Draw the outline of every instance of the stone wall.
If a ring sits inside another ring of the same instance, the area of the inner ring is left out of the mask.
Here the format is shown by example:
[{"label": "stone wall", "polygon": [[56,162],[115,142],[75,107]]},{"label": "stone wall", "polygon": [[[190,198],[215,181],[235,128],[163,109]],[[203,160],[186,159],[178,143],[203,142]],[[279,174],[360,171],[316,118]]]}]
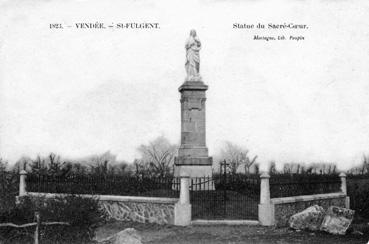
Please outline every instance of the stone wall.
[{"label": "stone wall", "polygon": [[146,202],[122,201],[100,201],[102,208],[107,212],[108,218],[112,219],[145,223],[170,224],[174,224],[174,203],[157,203],[148,201]]},{"label": "stone wall", "polygon": [[[81,194],[82,197],[93,197],[98,199],[101,206],[106,212],[108,219],[131,221],[145,223],[170,224],[174,224],[174,208],[179,199],[175,198],[142,197],[125,196],[95,195]],[[39,193],[29,192],[26,194],[31,197],[42,197],[49,198],[62,197],[68,194]]]},{"label": "stone wall", "polygon": [[301,196],[280,198],[274,198],[270,200],[274,206],[274,219],[276,227],[281,227],[288,226],[288,221],[290,217],[296,213],[300,212],[309,207],[316,204],[323,207],[326,210],[330,206],[348,207],[347,198],[345,194],[341,193],[332,193],[328,194],[321,194],[305,196]]}]

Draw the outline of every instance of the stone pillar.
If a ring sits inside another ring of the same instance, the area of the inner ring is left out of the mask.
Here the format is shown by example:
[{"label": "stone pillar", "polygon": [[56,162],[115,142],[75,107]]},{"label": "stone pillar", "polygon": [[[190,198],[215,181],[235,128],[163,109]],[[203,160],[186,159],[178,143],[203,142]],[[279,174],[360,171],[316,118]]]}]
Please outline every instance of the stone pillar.
[{"label": "stone pillar", "polygon": [[346,208],[350,208],[350,199],[347,195],[347,187],[346,178],[346,174],[342,172],[342,173],[339,174],[339,176],[341,180],[341,192],[342,192],[346,195],[345,202],[345,206]]},{"label": "stone pillar", "polygon": [[27,172],[25,170],[21,170],[23,171],[20,171],[20,175],[19,192],[19,196],[25,196],[27,194],[26,189],[26,178]]},{"label": "stone pillar", "polygon": [[190,204],[189,186],[189,176],[183,176],[181,177],[180,186],[180,201],[179,199],[180,204]]},{"label": "stone pillar", "polygon": [[270,175],[267,173],[263,172],[260,176],[261,180],[260,191],[260,204],[270,203],[270,188],[269,181]]},{"label": "stone pillar", "polygon": [[270,176],[268,173],[264,172],[260,175],[261,180],[260,187],[260,203],[258,206],[258,215],[260,224],[264,226],[269,226],[274,225],[274,206],[271,202],[270,197],[270,189],[269,180]]},{"label": "stone pillar", "polygon": [[192,177],[197,177],[212,176],[212,158],[208,156],[208,150],[206,146],[206,108],[205,104],[206,100],[206,95],[205,93],[208,88],[202,81],[186,81],[179,87],[179,91],[181,94],[181,143],[178,153],[178,157],[175,158],[175,166],[174,173],[177,177],[185,173]]},{"label": "stone pillar", "polygon": [[189,181],[190,179],[188,175],[183,174],[181,177],[180,186],[180,197],[179,202],[175,203],[174,216],[174,224],[176,225],[183,226],[187,226],[191,224],[191,206],[190,202],[189,185]]}]

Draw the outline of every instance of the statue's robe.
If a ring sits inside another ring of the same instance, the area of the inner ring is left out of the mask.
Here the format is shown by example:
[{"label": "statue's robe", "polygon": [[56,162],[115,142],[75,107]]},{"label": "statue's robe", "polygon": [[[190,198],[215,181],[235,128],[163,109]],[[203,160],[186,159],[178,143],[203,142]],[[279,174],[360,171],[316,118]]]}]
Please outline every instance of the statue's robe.
[{"label": "statue's robe", "polygon": [[185,46],[186,48],[186,61],[185,66],[187,74],[187,80],[192,80],[198,78],[199,76],[200,57],[199,53],[201,46],[200,40],[196,37],[190,36],[187,41]]}]

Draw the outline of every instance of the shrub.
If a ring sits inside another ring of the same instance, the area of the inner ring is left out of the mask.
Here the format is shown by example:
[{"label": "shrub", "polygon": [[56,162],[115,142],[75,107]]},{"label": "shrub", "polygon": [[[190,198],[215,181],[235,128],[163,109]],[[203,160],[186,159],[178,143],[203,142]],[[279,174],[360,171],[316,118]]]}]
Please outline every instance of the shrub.
[{"label": "shrub", "polygon": [[[23,197],[17,206],[4,213],[0,214],[0,223],[9,222],[17,224],[22,224],[35,222],[34,212],[39,210],[42,222],[68,222],[70,226],[60,225],[55,225],[49,226],[41,225],[40,237],[43,243],[83,243],[91,241],[94,236],[95,229],[104,221],[105,215],[99,207],[97,199],[79,197],[81,196],[72,195],[62,198],[48,199]],[[2,228],[0,233],[4,239],[8,239],[20,234],[20,232],[25,230],[10,230],[10,228]],[[35,227],[30,227],[33,231]]]},{"label": "shrub", "polygon": [[[10,172],[3,170],[0,168],[0,212],[6,211],[9,207],[14,207],[15,203],[15,199],[18,194],[19,180],[19,174],[15,172]],[[0,166],[1,167],[1,163]]]}]

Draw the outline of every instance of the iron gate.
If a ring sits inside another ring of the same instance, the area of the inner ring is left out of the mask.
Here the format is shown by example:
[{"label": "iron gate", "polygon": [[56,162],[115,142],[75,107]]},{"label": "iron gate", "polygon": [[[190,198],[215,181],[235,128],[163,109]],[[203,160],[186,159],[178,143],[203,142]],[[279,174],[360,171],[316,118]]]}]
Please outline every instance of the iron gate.
[{"label": "iron gate", "polygon": [[260,179],[258,174],[230,174],[225,171],[223,173],[217,174],[212,177],[191,178],[190,187],[190,199],[192,207],[192,219],[211,219],[215,220],[225,219],[242,220],[240,219],[257,220],[258,218],[258,207],[260,192]]}]

